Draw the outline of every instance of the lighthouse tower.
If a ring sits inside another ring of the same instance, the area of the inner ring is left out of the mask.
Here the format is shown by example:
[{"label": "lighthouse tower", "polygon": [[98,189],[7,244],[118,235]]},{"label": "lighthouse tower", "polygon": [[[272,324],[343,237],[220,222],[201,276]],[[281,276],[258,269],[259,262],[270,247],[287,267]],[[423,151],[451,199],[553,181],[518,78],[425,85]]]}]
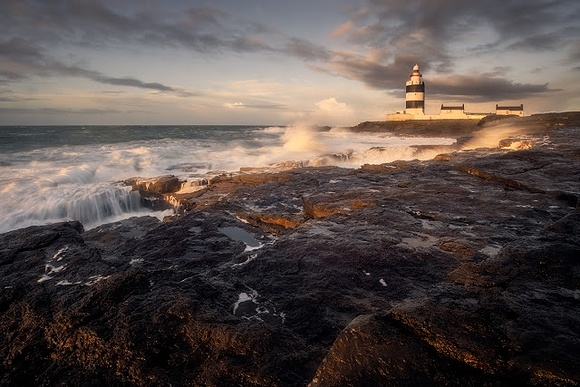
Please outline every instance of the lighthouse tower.
[{"label": "lighthouse tower", "polygon": [[418,63],[413,67],[413,71],[410,75],[410,79],[406,83],[406,109],[405,113],[415,115],[424,115],[424,108],[425,100],[424,96],[425,91],[425,87],[424,83],[422,79],[422,74],[420,73]]}]

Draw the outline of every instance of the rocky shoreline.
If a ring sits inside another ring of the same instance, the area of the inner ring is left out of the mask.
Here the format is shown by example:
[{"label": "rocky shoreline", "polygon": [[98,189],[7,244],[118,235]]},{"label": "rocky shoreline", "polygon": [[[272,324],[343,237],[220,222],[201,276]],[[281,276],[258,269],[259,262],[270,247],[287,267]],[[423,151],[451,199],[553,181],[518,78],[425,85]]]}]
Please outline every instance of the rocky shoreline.
[{"label": "rocky shoreline", "polygon": [[425,128],[404,123],[362,123],[352,131],[380,130],[400,134],[455,136],[459,142],[430,161],[401,161],[351,170],[334,167],[290,169],[276,173],[254,171],[212,178],[203,189],[185,194],[176,193],[179,182],[170,177],[129,181],[156,205],[180,206],[180,214],[161,222],[151,217],[135,218],[85,231],[78,221],[24,229],[0,235],[0,385],[233,385],[258,386],[427,385],[551,385],[572,386],[580,384],[580,206],[580,113],[561,113],[482,123],[427,123]]}]

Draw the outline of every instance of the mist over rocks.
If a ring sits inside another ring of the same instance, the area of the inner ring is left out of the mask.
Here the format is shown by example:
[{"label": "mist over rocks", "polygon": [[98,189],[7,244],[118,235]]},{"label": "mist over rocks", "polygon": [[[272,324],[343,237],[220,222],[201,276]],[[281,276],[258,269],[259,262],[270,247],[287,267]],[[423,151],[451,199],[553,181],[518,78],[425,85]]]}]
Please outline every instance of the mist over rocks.
[{"label": "mist over rocks", "polygon": [[[133,218],[85,231],[80,223],[73,222],[22,229],[0,235],[0,385],[242,385],[246,386],[431,385],[549,385],[572,386],[580,384],[580,214],[580,113],[563,113],[546,116],[500,120],[461,132],[463,150],[450,149],[432,161],[401,161],[352,169],[330,167],[289,169],[278,173],[260,172],[218,176],[202,189],[185,195],[169,191],[157,194],[178,202],[182,212],[161,222],[152,217]],[[534,146],[515,149],[498,143],[507,135],[515,140],[529,140]],[[468,145],[496,141],[492,149]]]}]

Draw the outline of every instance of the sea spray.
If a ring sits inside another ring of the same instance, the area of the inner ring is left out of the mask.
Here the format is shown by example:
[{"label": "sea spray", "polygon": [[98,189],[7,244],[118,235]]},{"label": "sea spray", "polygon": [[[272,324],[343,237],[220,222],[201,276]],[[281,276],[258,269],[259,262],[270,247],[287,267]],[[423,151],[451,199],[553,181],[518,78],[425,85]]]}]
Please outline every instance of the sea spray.
[{"label": "sea spray", "polygon": [[[324,166],[333,165],[350,168],[356,168],[366,163],[387,163],[395,160],[426,159],[433,158],[437,153],[436,149],[431,152],[424,150],[418,151],[414,146],[431,145],[450,145],[455,143],[455,139],[446,138],[398,137],[383,133],[354,133],[344,128],[323,128],[306,125],[297,125],[283,128],[273,127],[265,129],[269,133],[280,133],[280,143],[269,146],[265,146],[244,166],[257,168],[292,162],[305,166]],[[244,162],[245,158],[240,154],[239,162]]]},{"label": "sea spray", "polygon": [[283,146],[284,150],[291,152],[324,152],[326,143],[324,143],[321,135],[314,127],[302,125],[287,127],[282,137],[284,144]]},{"label": "sea spray", "polygon": [[524,130],[521,126],[510,123],[498,123],[500,124],[491,125],[475,132],[472,137],[462,148],[464,150],[480,148],[498,148],[500,140],[515,136],[519,136]]}]

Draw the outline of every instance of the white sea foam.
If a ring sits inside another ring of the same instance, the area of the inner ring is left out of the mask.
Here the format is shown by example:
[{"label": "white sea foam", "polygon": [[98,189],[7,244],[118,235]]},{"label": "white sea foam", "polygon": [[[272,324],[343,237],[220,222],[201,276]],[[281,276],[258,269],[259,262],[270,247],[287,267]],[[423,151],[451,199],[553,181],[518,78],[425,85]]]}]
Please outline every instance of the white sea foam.
[{"label": "white sea foam", "polygon": [[84,285],[89,286],[91,286],[99,282],[108,278],[109,276],[94,275],[89,277],[87,282],[84,283]]},{"label": "white sea foam", "polygon": [[60,249],[53,255],[52,260],[57,261],[58,261],[62,260],[63,256],[63,254],[69,250],[69,246],[66,246]]},{"label": "white sea foam", "polygon": [[58,286],[64,286],[77,285],[82,283],[80,281],[76,282],[70,282],[70,281],[65,279],[65,280],[58,281],[56,284]]},{"label": "white sea foam", "polygon": [[240,263],[234,264],[231,265],[232,268],[235,268],[244,266],[253,261],[257,258],[257,254],[250,254],[252,255],[248,255],[245,261]]},{"label": "white sea foam", "polygon": [[65,264],[58,266],[57,266],[49,263],[45,265],[45,271],[47,275],[50,275],[54,273],[58,273],[65,269],[66,265],[67,264]]},{"label": "white sea foam", "polygon": [[45,274],[41,276],[39,280],[36,281],[39,283],[41,283],[52,279],[53,278],[49,276]]}]

